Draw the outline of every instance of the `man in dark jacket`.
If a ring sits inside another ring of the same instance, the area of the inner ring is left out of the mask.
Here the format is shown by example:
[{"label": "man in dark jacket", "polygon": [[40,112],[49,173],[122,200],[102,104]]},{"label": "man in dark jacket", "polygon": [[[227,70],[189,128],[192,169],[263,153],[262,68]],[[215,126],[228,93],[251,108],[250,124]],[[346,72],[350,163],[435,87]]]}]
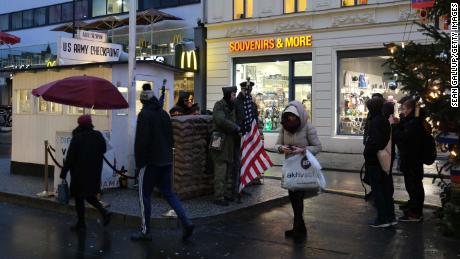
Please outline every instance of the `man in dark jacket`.
[{"label": "man in dark jacket", "polygon": [[142,240],[151,240],[152,238],[150,231],[151,205],[151,195],[155,186],[158,187],[163,196],[174,210],[183,224],[183,241],[192,235],[194,227],[186,215],[185,211],[176,195],[172,191],[172,165],[173,155],[172,151],[173,145],[173,137],[171,120],[169,116],[162,108],[158,100],[152,91],[143,91],[141,94],[141,100],[145,101],[144,106],[138,116],[134,148],[136,167],[140,171],[139,176],[139,194],[142,222],[142,231],[131,236],[131,239],[135,241]]},{"label": "man in dark jacket", "polygon": [[103,164],[103,157],[106,150],[106,143],[104,138],[100,132],[95,130],[90,115],[83,115],[78,118],[78,126],[72,133],[72,139],[68,149],[65,161],[60,176],[61,179],[65,179],[69,170],[71,175],[70,190],[71,194],[75,199],[75,206],[78,218],[78,223],[70,228],[74,231],[81,231],[86,229],[85,220],[85,209],[84,202],[85,200],[99,211],[103,219],[104,226],[109,224],[111,215],[101,204],[95,196],[100,193],[101,181],[101,176]]},{"label": "man in dark jacket", "polygon": [[215,204],[223,206],[229,206],[228,200],[231,199],[234,192],[234,179],[236,179],[234,165],[234,158],[235,146],[239,132],[240,134],[240,128],[235,122],[235,117],[234,104],[236,97],[237,88],[233,86],[231,87],[222,87],[223,95],[224,95],[223,99],[215,103],[213,111],[213,132],[211,142],[211,155],[214,165],[214,192]]},{"label": "man in dark jacket", "polygon": [[392,116],[389,120],[392,125],[394,125],[394,141],[398,147],[400,159],[400,169],[404,176],[406,189],[409,195],[409,199],[407,207],[404,211],[404,216],[399,219],[401,221],[410,221],[419,222],[423,220],[424,189],[423,184],[423,176],[424,172],[423,165],[423,161],[421,157],[421,153],[425,130],[423,124],[423,118],[415,116],[416,101],[412,98],[406,98],[406,100],[401,107],[403,116],[400,121],[396,118]]},{"label": "man in dark jacket", "polygon": [[386,174],[382,169],[377,156],[378,151],[384,149],[390,139],[390,127],[389,123],[382,114],[382,108],[384,104],[384,100],[380,98],[372,98],[367,103],[367,107],[369,111],[368,137],[365,146],[364,153],[366,171],[369,175],[371,185],[373,193],[374,199],[378,214],[376,219],[368,224],[372,227],[388,227],[397,224],[395,217],[393,195],[394,191],[393,180],[391,174]]}]

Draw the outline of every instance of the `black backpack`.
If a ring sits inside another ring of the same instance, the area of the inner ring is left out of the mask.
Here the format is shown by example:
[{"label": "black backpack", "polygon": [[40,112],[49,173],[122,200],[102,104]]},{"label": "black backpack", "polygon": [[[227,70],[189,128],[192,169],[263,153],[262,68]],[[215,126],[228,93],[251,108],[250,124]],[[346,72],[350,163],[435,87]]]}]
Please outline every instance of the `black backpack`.
[{"label": "black backpack", "polygon": [[425,165],[431,165],[435,162],[437,155],[436,145],[434,137],[429,133],[425,132],[424,131],[424,136],[422,144],[422,160]]}]

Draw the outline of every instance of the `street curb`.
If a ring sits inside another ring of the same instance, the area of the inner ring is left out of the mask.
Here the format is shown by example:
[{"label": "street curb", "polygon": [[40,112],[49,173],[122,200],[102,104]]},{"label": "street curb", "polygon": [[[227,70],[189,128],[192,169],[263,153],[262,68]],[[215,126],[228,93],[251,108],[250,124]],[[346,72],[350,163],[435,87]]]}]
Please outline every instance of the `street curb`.
[{"label": "street curb", "polygon": [[[323,191],[326,193],[341,195],[351,197],[364,199],[365,196],[364,193],[360,192],[351,191],[332,189],[327,188]],[[434,209],[435,210],[441,208],[441,206],[434,204],[429,203],[425,203],[424,206],[424,208],[430,209]],[[406,203],[406,201],[397,199],[395,199],[394,202],[396,204],[402,204]]]},{"label": "street curb", "polygon": [[[37,197],[25,196],[18,194],[0,192],[0,202],[5,202],[31,208],[46,210],[68,215],[75,215],[75,206],[72,204],[66,205],[60,204],[50,199],[39,198]],[[196,224],[205,224],[217,220],[233,216],[235,214],[239,213],[243,210],[258,210],[269,209],[276,206],[281,206],[289,201],[288,196],[282,196],[280,197],[255,204],[251,206],[241,208],[220,214],[210,216],[191,218],[192,221]],[[114,212],[109,210],[112,214],[111,223],[129,226],[130,227],[139,227],[141,224],[141,217]],[[170,218],[164,217],[162,218],[151,218],[151,225],[160,228],[180,228],[180,221],[176,218]],[[94,207],[86,207],[86,217],[90,219],[99,219],[99,213]]]}]

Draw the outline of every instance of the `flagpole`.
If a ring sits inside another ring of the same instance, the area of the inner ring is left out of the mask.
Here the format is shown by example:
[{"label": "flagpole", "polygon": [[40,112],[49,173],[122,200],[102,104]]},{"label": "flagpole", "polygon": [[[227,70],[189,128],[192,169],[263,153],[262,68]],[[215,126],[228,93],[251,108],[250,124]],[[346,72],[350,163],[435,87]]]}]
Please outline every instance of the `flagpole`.
[{"label": "flagpole", "polygon": [[135,132],[136,122],[136,52],[136,19],[137,1],[130,0],[129,3],[129,26],[128,63],[128,101],[129,105],[128,114],[128,124],[127,122],[128,130],[128,174],[133,175],[135,170],[134,149]]}]

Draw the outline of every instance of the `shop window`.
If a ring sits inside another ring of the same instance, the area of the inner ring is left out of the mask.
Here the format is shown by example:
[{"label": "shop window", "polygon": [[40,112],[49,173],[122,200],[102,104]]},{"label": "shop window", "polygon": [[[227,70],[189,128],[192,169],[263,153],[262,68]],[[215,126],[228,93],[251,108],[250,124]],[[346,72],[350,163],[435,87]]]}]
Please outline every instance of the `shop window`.
[{"label": "shop window", "polygon": [[124,0],[122,1],[123,5],[123,12],[129,12],[129,8],[130,0]]},{"label": "shop window", "polygon": [[61,5],[54,5],[49,7],[49,24],[60,23],[61,21]]},{"label": "shop window", "polygon": [[73,17],[73,3],[71,2],[63,4],[62,5],[61,9],[62,11],[62,21],[65,22],[72,21]]},{"label": "shop window", "polygon": [[280,125],[280,117],[283,110],[287,105],[289,101],[289,61],[281,61],[277,62],[264,62],[256,63],[236,64],[236,84],[238,85],[249,77],[255,84],[252,92],[259,114],[259,127],[263,127],[264,131],[275,131],[279,129]]},{"label": "shop window", "polygon": [[27,11],[23,11],[23,28],[33,27],[33,10],[25,10]]},{"label": "shop window", "polygon": [[12,13],[12,28],[13,30],[17,29],[21,29],[22,27],[22,12],[18,12],[16,13]]},{"label": "shop window", "polygon": [[3,14],[5,15],[0,15],[0,31],[5,31],[9,30],[9,15],[7,14]]},{"label": "shop window", "polygon": [[16,90],[17,105],[18,109],[17,108],[17,113],[24,114],[28,114],[32,113],[33,104],[32,101],[33,100],[32,95],[30,90]]},{"label": "shop window", "polygon": [[80,115],[84,114],[84,108],[72,106],[67,106],[66,113],[70,115]]},{"label": "shop window", "polygon": [[179,3],[179,1],[177,0],[161,0],[162,7],[168,7],[177,6]]},{"label": "shop window", "polygon": [[122,1],[118,0],[107,0],[107,14],[117,14],[122,12]]},{"label": "shop window", "polygon": [[339,99],[338,130],[338,134],[351,135],[363,135],[364,131],[364,125],[368,112],[365,104],[371,97],[375,93],[381,93],[388,100],[399,100],[403,95],[398,89],[392,90],[396,85],[393,76],[388,67],[382,65],[389,57],[385,56],[341,57],[339,53]]},{"label": "shop window", "polygon": [[88,7],[88,2],[87,0],[83,0],[81,1],[76,1],[75,4],[75,19],[80,20],[80,19],[84,19],[88,17],[88,12],[89,14]]},{"label": "shop window", "polygon": [[307,0],[284,0],[284,13],[289,14],[287,13],[302,12],[306,11],[307,5]]},{"label": "shop window", "polygon": [[35,9],[34,14],[34,26],[40,26],[45,24],[46,22],[46,8],[37,8],[39,9]]},{"label": "shop window", "polygon": [[62,113],[62,105],[60,104],[55,103],[46,101],[43,98],[39,97],[38,100],[38,112],[41,113],[53,113],[58,114]]},{"label": "shop window", "polygon": [[294,76],[297,77],[305,77],[312,76],[312,62],[310,61],[295,61],[294,64]]},{"label": "shop window", "polygon": [[249,18],[253,17],[253,0],[233,0],[234,8],[234,19],[240,19]]},{"label": "shop window", "polygon": [[368,0],[342,0],[342,7],[355,6],[360,5],[364,5],[368,3]]},{"label": "shop window", "polygon": [[93,0],[92,3],[92,16],[94,17],[106,15],[107,7],[107,5],[106,0]]},{"label": "shop window", "polygon": [[91,110],[90,114],[96,116],[106,116],[108,115],[108,111],[106,110],[99,110],[91,109]]}]

